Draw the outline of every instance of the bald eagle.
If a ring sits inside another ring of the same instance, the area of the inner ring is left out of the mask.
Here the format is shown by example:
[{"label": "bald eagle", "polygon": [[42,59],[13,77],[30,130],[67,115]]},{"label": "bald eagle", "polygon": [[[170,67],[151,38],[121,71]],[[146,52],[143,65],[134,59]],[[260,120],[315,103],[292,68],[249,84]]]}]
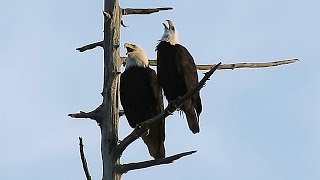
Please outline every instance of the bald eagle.
[{"label": "bald eagle", "polygon": [[[120,83],[120,99],[127,119],[130,126],[134,128],[142,122],[151,119],[163,111],[163,99],[160,87],[157,82],[157,77],[155,71],[148,66],[148,58],[144,50],[137,45],[133,44],[125,43],[125,47],[127,51],[127,55],[125,71],[121,74]],[[148,132],[141,137],[147,146],[150,154],[154,159],[165,158],[165,149],[164,145],[165,135],[165,121],[163,119],[151,127]]]},{"label": "bald eagle", "polygon": [[[193,58],[187,49],[183,46],[178,43],[178,33],[172,21],[167,19],[168,27],[164,22],[164,33],[159,43],[156,47],[157,55],[157,75],[160,86],[162,86],[166,98],[169,102],[175,100],[175,99],[184,95],[190,90],[194,88],[198,82],[198,76],[197,72],[196,65]],[[184,103],[180,108],[186,115],[187,120],[189,128],[194,134],[200,132],[199,123],[199,116],[202,110],[202,106],[200,97],[199,93],[198,93]]]}]

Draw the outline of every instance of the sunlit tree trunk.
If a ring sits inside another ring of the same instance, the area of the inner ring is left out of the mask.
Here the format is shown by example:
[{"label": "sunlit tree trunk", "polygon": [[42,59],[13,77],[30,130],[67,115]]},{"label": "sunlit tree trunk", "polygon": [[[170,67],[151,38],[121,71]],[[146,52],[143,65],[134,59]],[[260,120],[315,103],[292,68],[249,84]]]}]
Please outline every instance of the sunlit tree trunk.
[{"label": "sunlit tree trunk", "polygon": [[103,180],[121,180],[121,174],[115,173],[115,165],[120,164],[119,157],[112,157],[111,151],[118,141],[118,132],[119,110],[119,105],[118,96],[120,69],[121,65],[119,52],[120,28],[121,14],[118,0],[104,0],[104,11],[107,15],[104,16],[104,39],[103,43],[104,53],[104,78],[103,91],[102,93],[103,97],[103,101],[101,111],[101,120],[100,124],[101,132],[101,149],[103,165]]}]

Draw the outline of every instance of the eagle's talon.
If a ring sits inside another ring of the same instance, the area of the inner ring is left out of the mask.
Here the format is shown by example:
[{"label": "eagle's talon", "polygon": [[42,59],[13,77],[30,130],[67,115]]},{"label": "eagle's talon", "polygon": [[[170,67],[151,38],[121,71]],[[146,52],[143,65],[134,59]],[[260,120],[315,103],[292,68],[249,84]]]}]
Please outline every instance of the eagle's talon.
[{"label": "eagle's talon", "polygon": [[117,141],[117,145],[118,145],[123,141],[119,140]]},{"label": "eagle's talon", "polygon": [[140,136],[148,136],[149,134],[149,129],[148,129]]}]

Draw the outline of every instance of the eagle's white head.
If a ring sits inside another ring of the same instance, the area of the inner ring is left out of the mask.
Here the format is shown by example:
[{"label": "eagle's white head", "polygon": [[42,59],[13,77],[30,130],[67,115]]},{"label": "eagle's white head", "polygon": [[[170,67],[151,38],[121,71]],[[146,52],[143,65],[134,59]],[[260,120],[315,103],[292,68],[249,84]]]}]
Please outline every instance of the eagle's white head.
[{"label": "eagle's white head", "polygon": [[143,49],[139,46],[134,44],[129,43],[125,43],[124,46],[126,48],[128,57],[126,59],[126,68],[124,69],[127,69],[134,66],[143,67],[148,67],[148,59],[147,55]]},{"label": "eagle's white head", "polygon": [[164,41],[168,42],[173,45],[178,44],[179,39],[178,38],[178,33],[172,21],[170,20],[165,20],[168,22],[168,26],[164,23],[163,22],[164,28],[164,33],[160,41]]}]

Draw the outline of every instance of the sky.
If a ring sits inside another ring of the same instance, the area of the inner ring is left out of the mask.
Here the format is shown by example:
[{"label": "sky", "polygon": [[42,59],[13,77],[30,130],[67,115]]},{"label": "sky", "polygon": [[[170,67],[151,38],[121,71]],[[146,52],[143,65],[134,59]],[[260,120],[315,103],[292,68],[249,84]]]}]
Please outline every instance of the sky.
[{"label": "sky", "polygon": [[[262,69],[241,69],[217,71],[201,92],[203,111],[200,117],[201,132],[195,136],[189,131],[186,121],[176,113],[166,119],[166,152],[167,156],[186,151],[197,150],[195,154],[183,158],[169,165],[164,165],[130,172],[123,175],[123,180],[147,179],[159,180],[166,179],[273,180],[316,180],[320,179],[320,94],[320,66],[318,62],[320,58],[320,1],[314,0],[269,0],[183,1],[160,0],[156,1],[140,0],[120,0],[121,7],[173,7],[175,10],[149,15],[132,15],[123,17],[124,23],[130,27],[121,28],[121,48],[125,42],[136,43],[144,48],[151,59],[155,58],[155,47],[163,32],[163,22],[167,19],[173,20],[180,35],[180,43],[189,49],[197,64],[252,62],[263,62],[297,57],[300,61],[294,64]],[[101,179],[100,131],[95,121],[84,119],[71,119],[66,114],[95,109],[102,102],[103,51],[99,48],[82,53],[76,52],[76,48],[102,39],[103,21],[102,13],[103,1],[75,0],[30,0],[1,1],[0,9],[0,135],[0,179],[13,180],[21,179],[30,180],[58,180],[85,179],[79,156],[78,137],[84,137],[85,152],[93,179]],[[127,148],[121,159],[121,163],[137,162],[151,159],[144,144],[140,138]],[[120,140],[132,131],[124,116],[120,120]],[[125,51],[122,47],[120,55],[125,56]],[[199,71],[201,78],[204,71]]]}]

